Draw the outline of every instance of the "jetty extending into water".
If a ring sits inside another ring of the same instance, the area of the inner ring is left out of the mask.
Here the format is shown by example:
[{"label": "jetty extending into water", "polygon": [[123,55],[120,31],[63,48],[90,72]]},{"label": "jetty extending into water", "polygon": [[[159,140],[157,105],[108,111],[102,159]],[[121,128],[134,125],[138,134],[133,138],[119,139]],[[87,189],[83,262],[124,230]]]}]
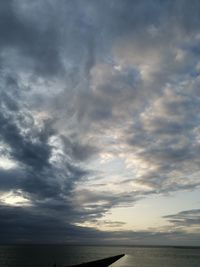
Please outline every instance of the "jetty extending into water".
[{"label": "jetty extending into water", "polygon": [[[118,260],[124,256],[125,256],[125,254],[121,254],[119,255],[118,255],[111,257],[106,258],[94,261],[89,262],[76,265],[66,266],[67,267],[106,267],[110,265]],[[54,265],[54,267],[57,267],[57,265]]]}]

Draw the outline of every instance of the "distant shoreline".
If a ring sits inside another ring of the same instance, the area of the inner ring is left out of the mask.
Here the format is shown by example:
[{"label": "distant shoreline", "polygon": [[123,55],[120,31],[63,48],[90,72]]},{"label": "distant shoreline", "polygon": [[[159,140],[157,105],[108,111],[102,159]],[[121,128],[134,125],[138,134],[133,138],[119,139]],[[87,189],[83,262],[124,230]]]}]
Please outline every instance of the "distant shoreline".
[{"label": "distant shoreline", "polygon": [[127,247],[134,248],[132,247],[139,248],[167,248],[186,249],[200,249],[200,246],[196,246],[178,245],[130,245],[118,244],[120,245],[115,244],[111,245],[113,244],[74,244],[48,243],[14,243],[10,244],[6,243],[2,244],[1,243],[0,246],[70,246],[80,246],[84,247],[88,246],[95,247]]}]

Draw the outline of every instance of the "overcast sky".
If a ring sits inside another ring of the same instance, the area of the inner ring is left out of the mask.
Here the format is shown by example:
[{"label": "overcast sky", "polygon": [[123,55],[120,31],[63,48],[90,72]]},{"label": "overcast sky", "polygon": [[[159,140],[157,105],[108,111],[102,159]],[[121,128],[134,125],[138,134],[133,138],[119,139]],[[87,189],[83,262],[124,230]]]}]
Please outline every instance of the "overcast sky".
[{"label": "overcast sky", "polygon": [[200,245],[200,63],[200,0],[58,0],[0,0],[0,234],[2,243],[83,243],[187,245]]}]

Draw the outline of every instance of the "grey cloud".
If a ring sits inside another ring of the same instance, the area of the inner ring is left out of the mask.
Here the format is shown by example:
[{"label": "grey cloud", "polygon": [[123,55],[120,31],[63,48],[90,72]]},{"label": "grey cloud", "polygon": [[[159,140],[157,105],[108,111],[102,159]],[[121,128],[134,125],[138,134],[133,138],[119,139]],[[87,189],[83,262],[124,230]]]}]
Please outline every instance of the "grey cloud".
[{"label": "grey cloud", "polygon": [[[40,27],[39,22],[37,26],[30,20],[22,14],[17,14],[17,7],[14,1],[3,1],[1,3],[1,22],[0,32],[2,37],[0,42],[2,57],[4,61],[5,61],[3,52],[10,49],[16,49],[20,52],[18,59],[20,61],[20,57],[29,57],[34,63],[33,67],[37,74],[51,74],[60,73],[57,71],[62,71],[62,64],[60,59],[59,50],[59,45],[58,40],[57,33],[54,27],[53,23],[49,24],[46,28]],[[40,20],[42,25],[42,20],[38,19]],[[25,64],[25,67],[29,64]],[[28,17],[31,18],[31,15]]]},{"label": "grey cloud", "polygon": [[[81,1],[67,2],[62,1],[59,5],[47,1],[46,5],[38,1],[34,8],[31,4],[29,8],[24,9],[18,7],[19,3],[11,1],[2,1],[2,9],[3,23],[1,28],[2,36],[2,46],[9,46],[16,47],[21,50],[22,54],[28,55],[35,60],[37,74],[41,71],[52,74],[62,70],[61,56],[66,56],[69,62],[72,62],[71,70],[75,69],[75,73],[72,70],[72,76],[76,73],[80,77],[85,74],[82,69],[87,70],[88,75],[96,59],[102,56],[104,52],[108,49],[114,40],[120,36],[132,33],[137,34],[144,27],[151,25],[156,25],[165,24],[167,18],[170,14],[166,10],[174,10],[177,21],[192,21],[186,16],[182,16],[177,0],[177,2],[166,1],[164,5],[159,1],[149,1],[146,3],[139,1],[126,1],[121,4],[121,1],[109,2],[103,1],[100,3],[96,1],[85,1],[83,5]],[[185,2],[182,6],[189,13],[194,9],[196,14],[198,9],[194,7],[199,5],[196,1],[192,6]],[[42,17],[42,13],[39,7],[43,8],[45,17]],[[38,16],[36,20],[33,12],[37,12]],[[185,23],[180,23],[181,27]],[[174,18],[172,12],[171,17]],[[65,23],[66,27],[62,27]],[[80,67],[84,64],[84,68]],[[22,2],[21,6],[25,5]]]},{"label": "grey cloud", "polygon": [[109,212],[110,209],[116,207],[126,207],[130,205],[132,206],[135,202],[140,200],[142,197],[143,192],[138,192],[140,191],[135,192],[134,194],[125,192],[123,193],[115,193],[110,190],[111,191],[103,191],[87,189],[80,189],[82,190],[78,190],[72,199],[76,205],[76,209],[77,215],[76,220],[80,222],[88,222],[86,221],[92,222],[96,222],[103,217],[105,213]]},{"label": "grey cloud", "polygon": [[[0,135],[2,140],[11,147],[12,151],[11,157],[15,158],[23,164],[30,166],[40,169],[47,165],[48,165],[48,160],[50,156],[50,148],[47,143],[49,138],[53,133],[51,129],[46,125],[43,130],[38,130],[34,129],[33,121],[30,114],[27,116],[20,111],[18,106],[17,108],[17,104],[12,98],[12,101],[7,95],[6,102],[5,97],[1,101],[1,116],[0,114],[1,131]],[[10,101],[14,102],[15,108],[14,112],[7,109],[3,108],[4,103],[10,107]],[[27,135],[22,133],[23,126],[29,131]],[[31,141],[31,137],[36,138],[35,142]],[[34,130],[36,130],[36,136],[34,136]],[[23,124],[22,128],[19,127]]]},{"label": "grey cloud", "polygon": [[88,159],[98,152],[98,148],[91,144],[81,144],[79,140],[78,139],[77,141],[75,137],[73,141],[73,138],[70,139],[65,136],[63,136],[61,137],[64,145],[64,149],[66,153],[76,160],[83,161]]},{"label": "grey cloud", "polygon": [[[31,204],[44,211],[50,209],[54,211],[59,210],[59,208],[64,209],[64,213],[72,210],[72,205],[69,200],[74,186],[77,181],[87,175],[88,171],[80,167],[70,159],[71,154],[63,154],[61,162],[51,163],[54,146],[50,144],[50,138],[56,135],[59,139],[59,133],[54,129],[51,121],[44,121],[42,125],[38,126],[36,123],[34,118],[22,102],[22,96],[20,97],[14,98],[3,90],[0,92],[5,96],[1,98],[1,113],[0,117],[1,125],[0,135],[3,146],[8,146],[8,150],[5,155],[7,157],[17,164],[10,170],[0,169],[0,184],[2,193],[11,191],[16,192],[18,190],[30,200]],[[75,152],[80,151],[77,144]],[[58,202],[58,206],[53,205]],[[15,83],[12,83],[13,87],[14,87]],[[72,218],[68,220],[72,222]]]},{"label": "grey cloud", "polygon": [[[105,225],[109,227],[119,227],[125,225],[126,223],[119,221],[103,221],[103,223],[102,221],[103,225]],[[101,221],[99,224],[100,225],[101,225]],[[96,223],[98,224],[98,222]]]},{"label": "grey cloud", "polygon": [[112,108],[108,100],[91,94],[82,94],[78,100],[78,105],[77,103],[78,109],[77,116],[80,121],[86,120],[97,121],[105,120],[111,117],[112,115]]},{"label": "grey cloud", "polygon": [[[198,159],[199,149],[198,134],[199,104],[199,100],[192,94],[188,90],[187,86],[183,87],[180,93],[177,85],[173,85],[168,91],[164,91],[162,96],[160,96],[154,101],[150,102],[150,106],[146,111],[144,116],[140,116],[127,133],[128,139],[127,141],[130,146],[136,148],[136,155],[155,168],[147,174],[140,177],[137,180],[152,187],[159,191],[170,191],[195,188],[199,186],[199,180],[197,176],[199,160]],[[192,179],[192,176],[197,177]]]},{"label": "grey cloud", "polygon": [[[114,71],[112,65],[105,73],[105,81],[102,80],[96,87],[94,91],[90,90],[86,93],[82,93],[78,96],[76,105],[77,109],[77,117],[80,122],[89,121],[90,125],[97,124],[106,123],[107,125],[112,124],[112,120],[116,123],[129,109],[130,103],[134,102],[135,105],[137,105],[139,91],[140,79],[140,75],[136,69],[129,69],[121,71]],[[104,72],[104,65],[99,67]],[[96,78],[94,73],[94,79]],[[98,73],[98,66],[97,71]]]},{"label": "grey cloud", "polygon": [[164,216],[163,218],[167,219],[168,221],[176,226],[187,227],[191,228],[194,226],[199,226],[200,228],[200,210],[198,209],[192,209],[194,210],[190,210],[182,211],[176,214],[168,215]]},{"label": "grey cloud", "polygon": [[[55,214],[49,213],[48,214],[42,213],[36,209],[30,209],[18,207],[0,207],[1,218],[2,218],[0,222],[1,242],[6,243],[38,243],[52,242],[57,243],[72,243],[82,243],[101,244],[99,243],[108,244],[112,244],[114,240],[120,244],[143,244],[166,245],[181,245],[184,240],[192,240],[192,242],[187,244],[199,245],[199,236],[197,233],[193,234],[188,234],[183,231],[160,232],[148,231],[140,231],[136,232],[132,231],[100,231],[95,229],[84,227],[80,227],[67,224],[63,217],[59,217]],[[8,227],[10,232],[7,231]]]},{"label": "grey cloud", "polygon": [[13,169],[15,170],[0,170],[0,191],[5,192],[3,191],[8,191],[13,189],[13,190],[17,189],[21,189],[22,185],[22,184],[24,181],[24,172],[22,170],[18,169]]},{"label": "grey cloud", "polygon": [[[199,50],[197,34],[199,30],[199,1],[164,1],[155,0],[147,1],[90,1],[35,1],[35,5],[27,5],[26,1],[9,1],[3,0],[0,4],[1,26],[0,55],[2,60],[0,72],[1,83],[0,130],[1,141],[10,148],[4,148],[4,155],[17,163],[18,167],[8,170],[0,170],[0,184],[2,192],[21,190],[31,201],[32,207],[23,208],[1,207],[1,216],[3,240],[11,242],[39,241],[38,231],[44,233],[41,239],[48,242],[55,241],[63,241],[74,236],[79,240],[90,235],[105,240],[109,238],[141,238],[146,235],[150,238],[152,233],[113,232],[109,234],[73,226],[74,223],[101,218],[109,209],[118,205],[132,204],[145,194],[162,193],[185,189],[193,189],[199,186],[198,178],[193,179],[189,176],[198,172],[199,165],[198,127],[199,119],[198,78],[194,84],[192,73],[198,74],[197,66]],[[86,164],[93,157],[104,151],[105,147],[101,146],[98,133],[103,140],[105,131],[109,129],[123,131],[120,141],[127,146],[129,151],[134,151],[138,157],[154,167],[154,171],[140,177],[136,181],[152,186],[152,190],[146,193],[139,191],[131,193],[116,194],[109,192],[92,193],[90,189],[78,193],[83,197],[83,203],[74,204],[73,198],[76,193],[75,185],[91,174],[82,164]],[[128,55],[123,57],[124,61],[129,63],[126,67],[118,65],[124,52],[126,41],[132,49]],[[141,69],[141,65],[149,65],[152,73],[146,84]],[[44,120],[40,126],[34,116],[43,110],[52,119]],[[194,54],[185,60],[178,62],[176,58],[177,49],[185,53]],[[170,98],[165,94],[166,84],[176,93]],[[63,147],[58,147],[49,141],[54,137],[58,138]],[[96,74],[105,71],[96,85]],[[162,98],[159,107],[154,107],[154,102]],[[166,235],[157,233],[159,242]],[[158,60],[158,69],[154,69],[154,59]],[[189,80],[191,85],[180,84],[180,80],[185,82]],[[90,210],[85,209],[82,204],[87,204]],[[173,233],[184,237],[186,233]],[[148,109],[152,104],[152,110],[148,113]],[[6,230],[11,229],[10,236]],[[142,59],[135,58],[139,54]],[[57,154],[52,157],[57,148]],[[51,214],[56,214],[55,219]]]},{"label": "grey cloud", "polygon": [[[75,227],[66,223],[63,219],[55,215],[46,214],[39,212],[35,209],[32,210],[23,208],[1,207],[0,211],[2,215],[1,218],[1,242],[6,243],[10,243],[17,242],[26,243],[33,242],[31,243],[58,242],[65,242],[80,235],[79,228],[81,233],[81,228]],[[83,236],[85,230],[83,228]],[[7,230],[7,229],[9,229],[9,234]]]}]

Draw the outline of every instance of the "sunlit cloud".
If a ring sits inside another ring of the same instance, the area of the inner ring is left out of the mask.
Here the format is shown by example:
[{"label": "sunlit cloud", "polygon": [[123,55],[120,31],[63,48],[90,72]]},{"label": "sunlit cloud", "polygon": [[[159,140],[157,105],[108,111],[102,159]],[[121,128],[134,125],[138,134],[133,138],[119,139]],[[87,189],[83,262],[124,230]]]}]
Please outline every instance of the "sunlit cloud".
[{"label": "sunlit cloud", "polygon": [[15,168],[17,167],[17,163],[14,161],[6,157],[0,157],[0,168],[4,169],[8,169],[6,170],[10,169]]},{"label": "sunlit cloud", "polygon": [[29,199],[25,196],[23,194],[20,190],[15,190],[17,191],[12,191],[5,193],[1,194],[0,198],[0,202],[5,205],[20,207],[32,206],[30,205],[32,205],[30,199]]}]

